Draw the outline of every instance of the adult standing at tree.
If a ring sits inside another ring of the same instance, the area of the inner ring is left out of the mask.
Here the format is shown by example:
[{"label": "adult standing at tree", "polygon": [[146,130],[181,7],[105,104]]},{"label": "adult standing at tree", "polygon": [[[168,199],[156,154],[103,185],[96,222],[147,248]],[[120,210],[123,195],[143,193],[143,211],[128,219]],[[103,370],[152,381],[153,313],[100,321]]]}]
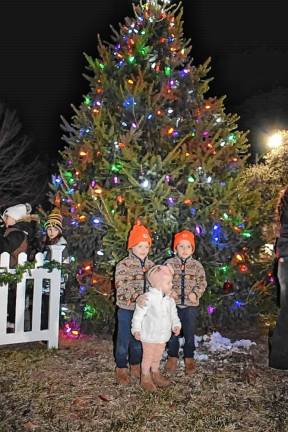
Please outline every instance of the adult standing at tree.
[{"label": "adult standing at tree", "polygon": [[270,341],[270,348],[269,365],[274,368],[281,369],[288,369],[288,186],[280,194],[277,209],[277,217],[279,230],[279,234],[276,240],[275,248],[276,256],[278,260],[278,278],[280,286],[280,311],[278,316],[277,323]]}]

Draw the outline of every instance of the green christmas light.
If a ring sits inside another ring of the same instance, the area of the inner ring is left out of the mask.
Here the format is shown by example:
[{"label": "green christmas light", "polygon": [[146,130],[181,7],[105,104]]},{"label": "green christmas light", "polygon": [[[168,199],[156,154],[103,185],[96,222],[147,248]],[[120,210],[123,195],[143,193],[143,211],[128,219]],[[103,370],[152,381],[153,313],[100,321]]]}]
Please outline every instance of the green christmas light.
[{"label": "green christmas light", "polygon": [[218,269],[222,272],[225,273],[227,273],[228,269],[228,266],[226,265],[222,266]]},{"label": "green christmas light", "polygon": [[229,218],[228,214],[226,213],[224,213],[223,216],[224,220],[228,220]]},{"label": "green christmas light", "polygon": [[131,55],[133,56],[129,56],[128,59],[128,63],[132,64],[135,63],[135,56]]},{"label": "green christmas light", "polygon": [[121,162],[116,162],[114,163],[113,163],[111,167],[111,171],[114,173],[118,173],[122,170],[122,166]]},{"label": "green christmas light", "polygon": [[85,96],[84,99],[84,104],[86,105],[90,105],[91,101],[91,100],[90,96]]},{"label": "green christmas light", "polygon": [[73,174],[69,171],[65,171],[64,174],[64,176],[68,178],[72,178],[73,176]]},{"label": "green christmas light", "polygon": [[140,54],[144,56],[146,56],[148,54],[149,48],[147,47],[141,47],[139,50]]},{"label": "green christmas light", "polygon": [[241,234],[242,237],[246,238],[250,238],[252,236],[251,232],[250,232],[246,230],[247,231],[243,231]]},{"label": "green christmas light", "polygon": [[84,307],[83,311],[84,313],[84,318],[88,319],[92,319],[97,313],[97,310],[92,305],[86,304]]},{"label": "green christmas light", "polygon": [[188,180],[189,183],[194,183],[195,181],[194,177],[193,176],[189,176],[187,180]]},{"label": "green christmas light", "polygon": [[97,60],[96,63],[98,67],[102,70],[104,70],[105,66],[105,65]]},{"label": "green christmas light", "polygon": [[236,135],[235,133],[231,133],[230,135],[229,133],[228,140],[229,142],[234,143],[236,142]]},{"label": "green christmas light", "polygon": [[164,72],[166,76],[170,76],[172,72],[172,70],[170,66],[165,66],[164,71]]}]

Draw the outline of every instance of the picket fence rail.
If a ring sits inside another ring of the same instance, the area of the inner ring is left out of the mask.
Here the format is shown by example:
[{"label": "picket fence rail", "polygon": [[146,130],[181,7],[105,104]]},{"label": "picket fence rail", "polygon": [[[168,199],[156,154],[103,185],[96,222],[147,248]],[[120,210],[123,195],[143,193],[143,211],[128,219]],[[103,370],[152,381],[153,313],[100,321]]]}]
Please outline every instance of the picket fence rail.
[{"label": "picket fence rail", "polygon": [[[24,273],[22,280],[18,283],[16,287],[10,286],[10,289],[16,289],[15,327],[15,331],[12,333],[7,332],[8,288],[9,290],[9,284],[0,285],[0,345],[14,344],[41,341],[47,341],[47,348],[58,348],[59,322],[60,292],[61,274],[61,270],[55,268],[51,271],[39,267],[43,266],[44,258],[43,253],[38,253],[35,258],[36,263],[35,268],[29,273],[28,271]],[[24,326],[26,281],[33,279],[32,321],[31,330],[25,331]],[[48,322],[48,329],[41,330],[41,320],[42,288],[44,279],[50,281],[49,309]],[[16,270],[10,267],[10,255],[5,252],[0,255],[0,272],[7,271],[13,274]],[[51,259],[61,263],[62,261],[62,253],[64,246],[55,246],[50,246],[51,252]],[[27,260],[27,256],[24,252],[18,255],[18,264],[24,265]]]}]

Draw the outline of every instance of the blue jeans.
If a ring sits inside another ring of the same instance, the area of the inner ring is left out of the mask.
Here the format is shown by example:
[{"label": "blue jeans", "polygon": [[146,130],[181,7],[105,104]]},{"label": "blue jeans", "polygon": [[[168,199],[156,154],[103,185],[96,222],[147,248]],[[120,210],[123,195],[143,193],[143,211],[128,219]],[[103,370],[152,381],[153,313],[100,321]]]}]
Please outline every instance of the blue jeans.
[{"label": "blue jeans", "polygon": [[185,341],[183,349],[185,358],[193,358],[195,349],[195,342],[194,340],[197,322],[198,308],[199,307],[189,306],[185,308],[181,308],[177,307],[177,311],[181,322],[182,327],[181,334],[178,336],[172,335],[168,343],[168,357],[178,357],[179,349],[179,337],[184,336]]},{"label": "blue jeans", "polygon": [[127,368],[128,360],[131,365],[141,364],[142,359],[142,347],[141,342],[135,339],[131,332],[131,324],[134,311],[119,308],[117,312],[117,318],[118,324],[115,355],[116,366],[119,368]]}]

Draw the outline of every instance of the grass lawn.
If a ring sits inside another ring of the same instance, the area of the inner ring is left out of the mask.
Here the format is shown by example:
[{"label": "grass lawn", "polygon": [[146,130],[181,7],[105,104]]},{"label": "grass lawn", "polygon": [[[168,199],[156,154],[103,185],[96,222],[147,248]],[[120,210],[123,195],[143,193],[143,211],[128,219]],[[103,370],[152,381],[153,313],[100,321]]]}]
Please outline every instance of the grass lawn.
[{"label": "grass lawn", "polygon": [[[238,332],[237,339],[246,338],[254,339],[258,344],[245,354],[237,353],[209,355],[209,360],[199,364],[197,372],[192,378],[185,377],[183,369],[180,368],[170,387],[155,394],[146,394],[137,383],[126,388],[115,384],[111,339],[107,337],[92,337],[84,336],[78,340],[60,340],[60,349],[49,351],[39,343],[0,348],[0,432],[32,431],[47,432],[59,431],[106,432],[152,431],[227,432],[237,431],[250,432],[288,432],[288,373],[269,369],[267,365],[267,335],[263,332],[255,331]],[[223,336],[231,336],[223,331]]]}]

